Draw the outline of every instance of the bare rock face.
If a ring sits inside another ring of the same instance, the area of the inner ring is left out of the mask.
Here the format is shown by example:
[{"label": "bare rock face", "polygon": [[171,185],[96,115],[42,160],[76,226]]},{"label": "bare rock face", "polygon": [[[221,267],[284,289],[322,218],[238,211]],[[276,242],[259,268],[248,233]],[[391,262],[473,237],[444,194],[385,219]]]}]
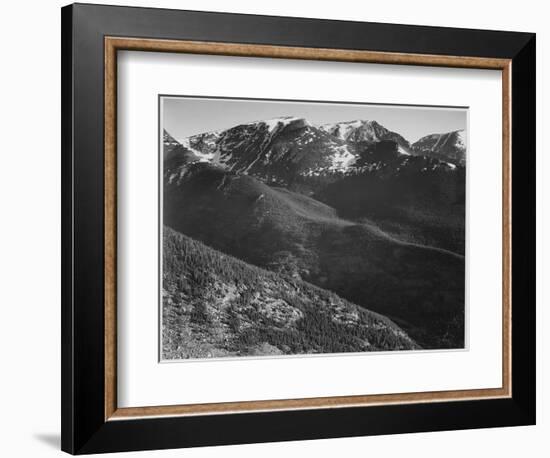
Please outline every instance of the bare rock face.
[{"label": "bare rock face", "polygon": [[466,161],[466,139],[464,129],[441,134],[433,134],[423,137],[412,145],[415,154],[419,155],[423,155],[440,160],[447,161],[456,165],[464,166]]},{"label": "bare rock face", "polygon": [[345,141],[353,143],[372,143],[387,140],[392,140],[407,151],[410,147],[409,142],[399,134],[389,130],[375,121],[365,120],[355,120],[353,121],[343,122],[332,124],[326,124],[320,127],[327,132]]}]

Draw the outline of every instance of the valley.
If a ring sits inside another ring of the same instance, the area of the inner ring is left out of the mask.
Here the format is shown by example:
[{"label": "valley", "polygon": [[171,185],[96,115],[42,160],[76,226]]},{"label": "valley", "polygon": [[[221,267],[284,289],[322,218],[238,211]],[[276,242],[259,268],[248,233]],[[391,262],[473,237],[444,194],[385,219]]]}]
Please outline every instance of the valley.
[{"label": "valley", "polygon": [[[178,140],[164,131],[163,202],[164,244],[170,242],[169,263],[164,265],[163,308],[168,326],[162,342],[171,358],[256,354],[289,354],[326,352],[371,351],[382,348],[371,335],[363,341],[355,337],[367,335],[361,320],[335,330],[315,313],[330,317],[336,300],[344,309],[385,319],[392,330],[403,339],[394,349],[429,349],[460,348],[464,346],[465,247],[465,155],[463,138],[456,135],[440,136],[440,140],[422,141],[419,146],[373,121],[357,121],[318,126],[300,118],[289,117],[256,122]],[[233,301],[256,303],[256,313],[275,313],[293,322],[283,345],[271,325],[251,325],[255,337],[238,344],[240,331],[227,331],[231,319],[228,306]],[[204,266],[204,259],[196,265],[205,272],[201,281],[195,282],[189,262],[182,271],[178,257],[190,251],[209,251],[208,258],[234,259],[233,266],[244,264],[252,277],[270,275],[271,287],[255,280],[249,289],[244,279],[227,281]],[[301,326],[315,326],[315,333],[337,335],[334,345],[297,337]],[[207,304],[201,314],[217,331],[207,332],[207,326],[197,327],[191,319],[194,307],[200,309],[198,298]],[[300,292],[313,287],[316,300],[306,299]],[[188,344],[177,350],[177,337]],[[341,344],[353,334],[355,344]],[[299,310],[291,313],[289,303]],[[324,294],[333,299],[323,302]],[[195,342],[203,338],[204,346]]]}]

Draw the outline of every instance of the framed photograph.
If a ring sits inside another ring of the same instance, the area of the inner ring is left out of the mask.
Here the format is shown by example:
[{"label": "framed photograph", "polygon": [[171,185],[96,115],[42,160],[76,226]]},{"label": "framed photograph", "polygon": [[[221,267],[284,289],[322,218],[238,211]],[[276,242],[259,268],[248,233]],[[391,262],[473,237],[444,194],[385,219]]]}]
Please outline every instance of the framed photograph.
[{"label": "framed photograph", "polygon": [[77,4],[62,8],[62,449],[77,454],[535,424],[535,34]]}]

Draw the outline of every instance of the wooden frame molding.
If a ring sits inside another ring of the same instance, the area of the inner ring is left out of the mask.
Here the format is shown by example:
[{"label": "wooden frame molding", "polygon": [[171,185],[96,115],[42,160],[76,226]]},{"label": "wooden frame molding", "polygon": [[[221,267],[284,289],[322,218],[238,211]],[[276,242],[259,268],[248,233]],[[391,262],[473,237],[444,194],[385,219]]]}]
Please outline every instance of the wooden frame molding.
[{"label": "wooden frame molding", "polygon": [[[512,346],[511,323],[512,310],[511,297],[512,273],[511,269],[512,217],[511,200],[511,109],[512,65],[509,59],[375,52],[368,51],[206,42],[109,37],[104,38],[105,71],[104,92],[104,133],[104,173],[105,187],[104,191],[105,243],[104,262],[105,378],[104,382],[105,420],[109,421],[164,416],[185,416],[285,410],[315,409],[380,405],[504,398],[510,398],[512,394],[511,350]],[[502,340],[502,374],[503,384],[501,388],[374,395],[330,397],[164,406],[147,406],[132,408],[117,408],[117,356],[116,269],[117,224],[116,220],[117,194],[116,142],[117,50],[145,51],[314,60],[453,67],[502,70],[502,179],[503,243],[502,250],[503,262],[502,315],[503,319]]]}]

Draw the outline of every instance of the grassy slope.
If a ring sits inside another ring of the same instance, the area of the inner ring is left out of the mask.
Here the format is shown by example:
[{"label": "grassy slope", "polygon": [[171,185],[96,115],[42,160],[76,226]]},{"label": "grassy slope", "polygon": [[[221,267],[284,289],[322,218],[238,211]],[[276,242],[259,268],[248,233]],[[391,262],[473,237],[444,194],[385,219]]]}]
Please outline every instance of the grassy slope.
[{"label": "grassy slope", "polygon": [[331,293],[304,282],[258,268],[207,247],[203,244],[165,227],[163,243],[163,358],[172,359],[249,355],[351,352],[418,348],[414,342],[398,327],[388,319],[359,307]]},{"label": "grassy slope", "polygon": [[395,239],[372,224],[358,224],[339,218],[334,209],[311,198],[282,189],[272,188],[249,176],[239,176],[205,165],[196,165],[183,180],[166,185],[164,191],[164,223],[175,229],[220,250],[262,267],[316,284],[368,309],[384,314],[399,322],[414,339],[426,348],[454,348],[463,346],[464,326],[464,258],[452,253]]}]

